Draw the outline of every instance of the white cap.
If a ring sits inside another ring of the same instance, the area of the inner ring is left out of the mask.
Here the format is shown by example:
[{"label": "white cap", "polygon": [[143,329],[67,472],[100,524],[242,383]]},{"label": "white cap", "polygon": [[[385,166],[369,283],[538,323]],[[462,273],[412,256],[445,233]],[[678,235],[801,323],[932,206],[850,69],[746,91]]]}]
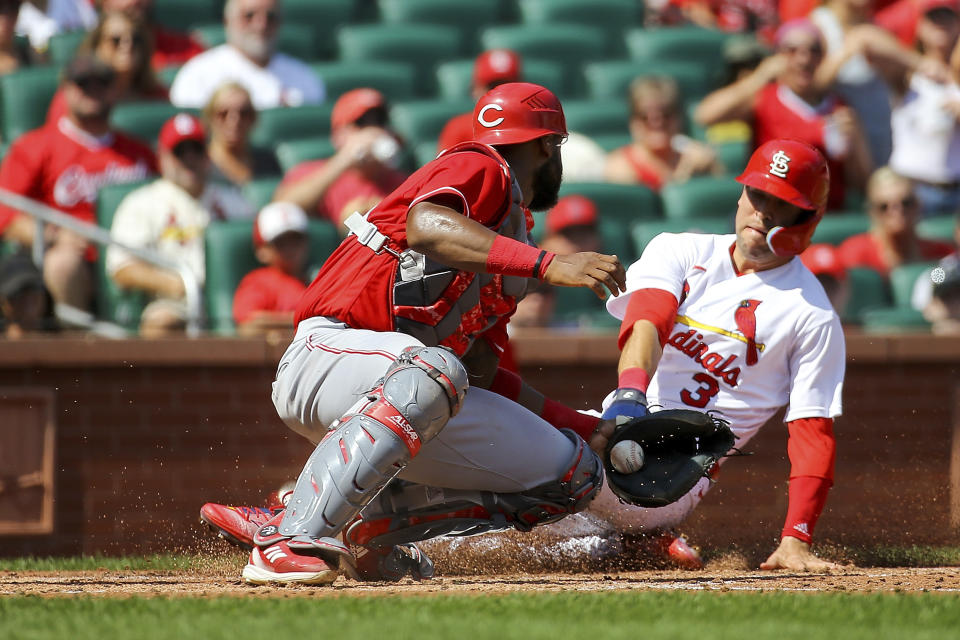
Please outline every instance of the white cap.
[{"label": "white cap", "polygon": [[295,232],[306,233],[308,228],[308,217],[302,208],[292,202],[273,202],[262,208],[257,217],[253,230],[254,242],[256,246],[271,242],[281,235],[288,232]]}]

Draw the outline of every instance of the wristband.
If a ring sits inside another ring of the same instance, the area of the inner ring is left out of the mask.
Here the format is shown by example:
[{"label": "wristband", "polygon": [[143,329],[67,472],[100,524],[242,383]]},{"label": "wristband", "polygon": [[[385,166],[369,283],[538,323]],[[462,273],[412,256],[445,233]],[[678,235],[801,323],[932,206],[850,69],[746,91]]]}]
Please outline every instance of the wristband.
[{"label": "wristband", "polygon": [[646,393],[650,380],[650,374],[644,369],[640,367],[630,367],[625,369],[619,374],[618,381],[618,388],[627,388],[636,389],[642,392]]},{"label": "wristband", "polygon": [[513,276],[542,278],[541,271],[546,269],[554,254],[501,235],[497,235],[489,251],[486,262],[486,269],[488,273]]}]

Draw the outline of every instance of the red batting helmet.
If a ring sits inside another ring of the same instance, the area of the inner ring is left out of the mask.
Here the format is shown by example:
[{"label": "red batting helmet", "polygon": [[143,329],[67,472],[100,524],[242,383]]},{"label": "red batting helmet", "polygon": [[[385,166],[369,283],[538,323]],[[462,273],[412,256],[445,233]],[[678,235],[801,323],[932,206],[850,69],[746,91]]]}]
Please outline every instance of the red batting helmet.
[{"label": "red batting helmet", "polygon": [[542,86],[530,83],[506,83],[491,89],[476,104],[473,115],[473,128],[474,140],[490,145],[515,144],[526,142],[542,136],[555,134],[564,136],[568,134],[561,104],[554,94]]},{"label": "red batting helmet", "polygon": [[815,229],[825,211],[829,187],[829,172],[826,161],[820,152],[808,144],[796,140],[776,139],[764,143],[752,155],[744,171],[736,180],[740,183],[767,193],[801,208],[815,212],[813,217],[801,223],[787,227],[775,227],[767,232],[767,242],[774,254],[782,256],[798,255],[808,247]]}]

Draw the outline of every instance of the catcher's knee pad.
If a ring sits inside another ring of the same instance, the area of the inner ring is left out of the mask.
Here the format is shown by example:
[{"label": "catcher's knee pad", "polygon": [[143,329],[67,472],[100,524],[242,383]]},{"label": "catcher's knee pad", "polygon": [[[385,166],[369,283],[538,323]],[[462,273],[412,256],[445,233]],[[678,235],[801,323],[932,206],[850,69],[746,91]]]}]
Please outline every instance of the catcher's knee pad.
[{"label": "catcher's knee pad", "polygon": [[301,473],[279,528],[279,534],[285,536],[333,537],[418,453],[422,444],[433,438],[459,409],[468,386],[466,369],[454,354],[437,347],[407,348],[390,367],[377,386],[335,424],[313,452]]},{"label": "catcher's knee pad", "polygon": [[537,525],[556,521],[567,515],[584,510],[603,485],[603,467],[599,456],[590,449],[582,439],[570,430],[561,430],[575,445],[573,454],[562,476],[558,479],[519,493],[502,493],[441,489],[396,481],[362,512],[360,519],[354,521],[346,530],[346,540],[353,545],[384,546],[418,541],[442,535],[466,536],[513,528],[526,532]]}]

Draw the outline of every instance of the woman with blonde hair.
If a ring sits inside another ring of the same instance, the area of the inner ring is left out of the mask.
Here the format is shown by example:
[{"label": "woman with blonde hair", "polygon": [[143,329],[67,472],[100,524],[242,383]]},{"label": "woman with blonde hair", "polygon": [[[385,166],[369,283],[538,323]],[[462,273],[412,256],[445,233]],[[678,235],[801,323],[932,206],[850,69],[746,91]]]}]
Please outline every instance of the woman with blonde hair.
[{"label": "woman with blonde hair", "polygon": [[[75,55],[93,54],[113,68],[118,89],[119,102],[168,100],[168,91],[157,79],[151,66],[153,47],[152,38],[146,25],[119,11],[111,11],[103,14],[98,25],[86,36]],[[65,114],[66,106],[62,92],[58,90],[53,99],[48,110],[47,122],[55,122]]]},{"label": "woman with blonde hair", "polygon": [[679,90],[675,81],[667,77],[650,77],[634,80],[629,89],[631,143],[610,153],[606,162],[605,173],[607,181],[631,184],[643,184],[656,191],[669,182],[682,182],[694,175],[711,172],[718,169],[715,152],[708,146],[682,134],[683,124]]},{"label": "woman with blonde hair", "polygon": [[208,151],[211,161],[211,180],[241,186],[255,178],[281,175],[282,171],[273,152],[269,150],[252,147],[249,140],[251,131],[256,122],[257,114],[248,91],[238,82],[226,82],[216,89],[203,109],[203,116],[210,135]]}]

